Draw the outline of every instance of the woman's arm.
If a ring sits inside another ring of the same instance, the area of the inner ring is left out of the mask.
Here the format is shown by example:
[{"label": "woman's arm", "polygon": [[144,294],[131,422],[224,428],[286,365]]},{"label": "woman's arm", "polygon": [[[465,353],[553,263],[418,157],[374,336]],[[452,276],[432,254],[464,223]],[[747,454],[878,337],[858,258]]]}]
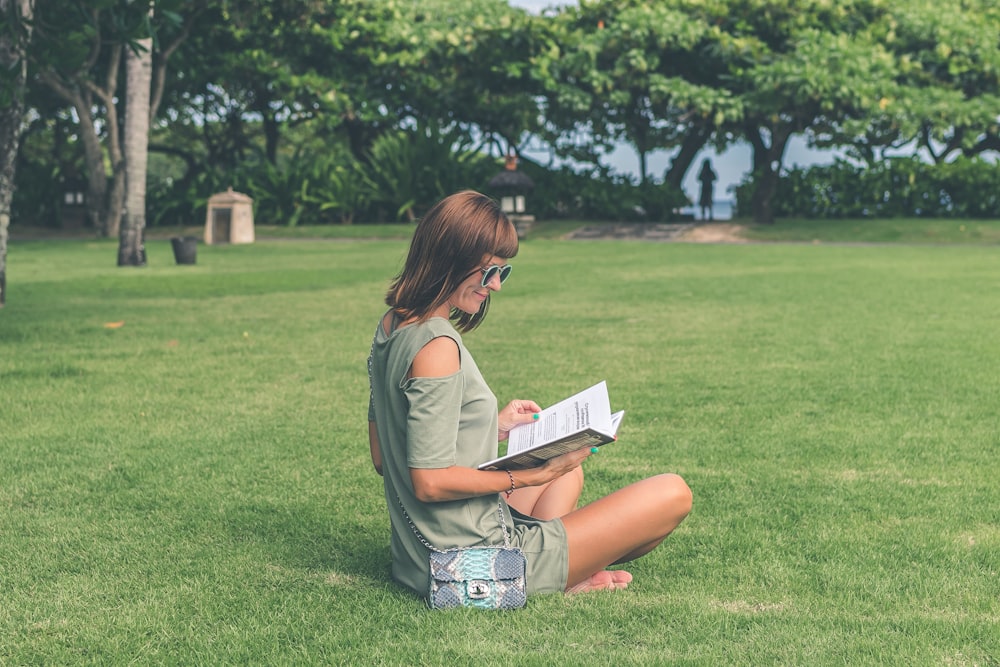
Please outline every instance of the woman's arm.
[{"label": "woman's arm", "polygon": [[[423,502],[439,502],[481,496],[511,490],[511,477],[504,471],[482,471],[469,467],[452,466],[445,468],[410,468],[410,475],[416,497]],[[410,377],[441,377],[457,373],[460,369],[459,351],[456,342],[450,337],[442,336],[429,341],[414,357],[410,371]],[[589,449],[584,449],[551,459],[538,468],[513,472],[514,487],[534,486],[546,483],[579,466],[583,459],[590,455]],[[501,436],[516,423],[531,421],[533,413],[541,410],[533,401],[512,401],[502,412],[500,422]]]},{"label": "woman's arm", "polygon": [[410,475],[416,497],[422,502],[439,502],[488,495],[511,490],[511,479],[514,478],[514,489],[545,484],[580,466],[583,460],[592,454],[588,447],[547,460],[541,467],[512,471],[509,476],[506,471],[481,471],[477,469],[457,466],[430,469],[410,468]]},{"label": "woman's arm", "polygon": [[383,475],[382,463],[382,459],[379,440],[377,435],[376,422],[370,420],[368,424],[370,448],[371,457],[374,468],[379,475]]}]

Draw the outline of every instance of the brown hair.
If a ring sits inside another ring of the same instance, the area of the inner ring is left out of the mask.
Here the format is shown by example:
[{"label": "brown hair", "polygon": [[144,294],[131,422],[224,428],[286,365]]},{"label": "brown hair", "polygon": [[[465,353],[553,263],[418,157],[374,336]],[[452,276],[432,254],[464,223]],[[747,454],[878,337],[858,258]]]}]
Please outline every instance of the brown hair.
[{"label": "brown hair", "polygon": [[[392,282],[386,296],[386,303],[403,319],[425,319],[448,299],[471,272],[477,269],[485,257],[492,255],[507,259],[515,256],[518,249],[517,232],[496,201],[475,191],[467,190],[450,195],[439,202],[418,222],[403,269]],[[460,332],[472,331],[484,319],[490,300],[488,296],[477,313],[471,315],[452,308],[450,318]]]}]

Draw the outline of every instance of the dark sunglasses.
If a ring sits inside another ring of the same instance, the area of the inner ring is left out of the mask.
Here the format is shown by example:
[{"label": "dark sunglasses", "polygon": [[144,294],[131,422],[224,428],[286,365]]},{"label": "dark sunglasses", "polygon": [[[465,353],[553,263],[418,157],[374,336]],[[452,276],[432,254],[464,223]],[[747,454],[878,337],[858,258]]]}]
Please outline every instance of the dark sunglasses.
[{"label": "dark sunglasses", "polygon": [[479,268],[483,275],[481,283],[482,287],[487,287],[492,281],[495,276],[499,275],[499,279],[501,284],[505,283],[511,272],[512,266],[508,264],[501,266],[493,265],[486,268]]}]

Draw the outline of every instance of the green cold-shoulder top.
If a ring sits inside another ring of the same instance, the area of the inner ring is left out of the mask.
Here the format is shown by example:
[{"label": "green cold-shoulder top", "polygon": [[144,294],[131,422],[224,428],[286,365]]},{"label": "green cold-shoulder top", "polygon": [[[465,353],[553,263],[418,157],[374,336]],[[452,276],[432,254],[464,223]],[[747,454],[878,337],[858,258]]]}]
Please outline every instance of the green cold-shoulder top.
[{"label": "green cold-shoulder top", "polygon": [[[459,335],[448,320],[438,317],[401,327],[395,314],[381,319],[374,335],[369,362],[370,385],[369,422],[374,420],[381,449],[385,497],[391,522],[392,577],[419,595],[426,596],[429,584],[428,550],[417,538],[399,507],[397,497],[423,536],[438,549],[477,545],[504,544],[496,505],[502,494],[436,503],[422,503],[414,497],[409,468],[474,467],[498,456],[497,401]],[[542,521],[517,513],[501,502],[513,543],[524,551],[527,561],[527,587],[529,593],[564,591],[568,570],[568,554],[565,530],[560,519]],[[460,356],[460,370],[451,376],[430,378],[407,378],[415,354],[434,338],[446,336],[456,341]],[[381,322],[391,320],[388,331]]]}]

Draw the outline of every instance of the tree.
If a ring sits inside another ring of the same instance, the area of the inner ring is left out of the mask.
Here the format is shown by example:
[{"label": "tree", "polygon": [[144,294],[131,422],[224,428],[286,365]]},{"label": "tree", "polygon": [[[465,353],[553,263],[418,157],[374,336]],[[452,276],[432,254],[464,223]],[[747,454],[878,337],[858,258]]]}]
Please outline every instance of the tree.
[{"label": "tree", "polygon": [[[546,79],[546,137],[560,152],[578,162],[598,164],[601,155],[623,141],[633,147],[638,155],[640,187],[653,199],[641,205],[655,208],[657,198],[670,209],[685,199],[681,183],[698,153],[709,143],[724,146],[731,136],[719,130],[725,121],[734,122],[742,116],[742,101],[724,85],[727,63],[717,55],[717,26],[697,4],[671,0],[651,3],[640,0],[602,0],[565,8],[550,21],[557,46],[542,63],[541,70],[550,74]],[[655,188],[646,160],[656,150],[673,151],[671,162],[663,177],[663,188]]]},{"label": "tree", "polygon": [[425,0],[419,3],[406,0],[355,0],[343,3],[346,12],[340,17],[347,32],[333,34],[331,25],[330,42],[337,45],[322,57],[323,71],[341,73],[335,90],[342,106],[337,110],[354,155],[362,160],[379,134],[416,124],[435,124],[440,132],[455,132],[504,149],[517,145],[525,134],[540,128],[541,116],[537,98],[542,89],[533,72],[534,59],[545,46],[545,37],[536,20],[501,0]]},{"label": "tree", "polygon": [[[124,159],[125,163],[125,191],[124,214],[120,231],[118,259],[118,266],[145,266],[147,262],[143,239],[146,222],[146,188],[150,118],[150,99],[151,91],[153,39],[151,35],[137,40],[126,48],[126,98]],[[150,17],[153,12],[152,5],[148,5]]]},{"label": "tree", "polygon": [[[119,77],[125,46],[140,38],[147,38],[156,27],[151,25],[147,5],[126,0],[70,0],[66,2],[38,0],[35,15],[35,38],[32,42],[31,58],[37,79],[73,109],[78,120],[79,139],[83,147],[87,177],[87,211],[90,222],[101,236],[118,236],[124,204],[125,184],[125,159],[122,147],[122,126],[118,104]],[[181,25],[170,34],[160,34],[154,43],[150,112],[154,115],[162,91],[167,58],[187,35],[191,20],[208,6],[202,2],[200,7],[189,8],[187,22],[180,24],[173,12],[163,11],[156,15],[169,19],[167,26]],[[158,0],[157,6],[187,7],[181,0]]]},{"label": "tree", "polygon": [[824,125],[817,127],[816,144],[823,147],[844,147],[850,157],[870,167],[876,166],[891,154],[919,154],[939,164],[950,161],[959,155],[971,157],[990,151],[1000,151],[1000,48],[1000,7],[990,0],[893,0],[881,4],[880,11],[863,27],[870,40],[888,51],[893,59],[891,82],[883,88],[882,96],[865,116],[829,117]]},{"label": "tree", "polygon": [[933,0],[897,0],[879,37],[897,59],[897,95],[886,99],[880,111],[906,140],[913,140],[936,163],[950,161],[959,154],[970,157],[989,151],[1000,151],[1000,20],[1000,6],[991,0]]},{"label": "tree", "polygon": [[[240,184],[289,189],[289,211],[305,200],[321,210],[340,210],[348,184],[317,193],[317,182],[333,182],[335,173],[393,177],[394,199],[363,204],[388,215],[417,216],[430,189],[404,177],[445,154],[439,143],[496,154],[518,149],[534,135],[548,139],[560,157],[599,165],[603,150],[625,141],[640,155],[640,181],[652,183],[645,158],[654,150],[674,151],[663,182],[678,188],[700,150],[742,140],[753,146],[752,209],[760,222],[772,219],[771,202],[790,138],[800,135],[813,145],[849,146],[871,163],[890,147],[916,143],[939,161],[1000,146],[996,2],[987,0],[590,0],[535,16],[510,8],[505,0],[307,0],[211,0],[202,3],[156,0],[38,0],[34,72],[73,109],[80,126],[74,138],[86,153],[94,225],[107,232],[118,228],[123,254],[136,256],[140,213],[130,202],[140,157],[128,158],[133,133],[132,86],[123,86],[132,56],[144,53],[135,40],[151,37],[151,131],[172,140],[150,143],[150,150],[171,151],[188,165],[181,199],[172,210],[191,211],[213,188]],[[322,154],[324,167],[307,170],[309,181],[295,188],[291,159]],[[171,66],[183,75],[166,78],[166,60],[176,50]],[[421,141],[435,150],[414,150]]]},{"label": "tree", "polygon": [[[79,137],[84,149],[88,185],[86,200],[88,218],[100,235],[117,234],[124,184],[119,126],[115,103],[121,54],[120,42],[115,36],[102,8],[94,3],[74,2],[68,6],[48,0],[40,0],[35,17],[36,38],[33,43],[33,59],[38,79],[74,109],[79,125]],[[102,126],[107,143],[107,154],[102,148],[100,130]]]},{"label": "tree", "polygon": [[[250,164],[267,173],[283,169],[292,156],[321,151],[325,156],[344,154],[374,176],[384,176],[409,159],[416,142],[431,152],[417,155],[411,173],[437,170],[429,161],[440,156],[436,140],[454,140],[451,159],[459,159],[470,145],[506,150],[539,126],[541,119],[531,61],[538,50],[535,25],[525,13],[515,11],[503,0],[477,0],[458,4],[443,0],[346,0],[342,2],[259,2],[240,0],[226,4],[226,20],[203,22],[180,55],[187,88],[167,90],[167,102],[183,121],[174,125],[188,137],[189,154],[203,149],[204,159],[221,174],[247,173]],[[406,183],[394,178],[396,187],[379,190],[403,195],[388,204],[387,214],[415,215],[442,193],[419,186],[427,180],[415,176]]]},{"label": "tree", "polygon": [[639,155],[639,182],[648,182],[647,156],[654,150],[679,148],[668,180],[678,187],[695,154],[713,134],[716,124],[739,109],[726,90],[715,85],[718,72],[704,66],[706,60],[698,54],[711,35],[711,25],[675,2],[648,3],[635,0],[606,0],[567,9],[556,17],[564,40],[558,61],[553,64],[559,80],[549,96],[550,119],[562,127],[570,141],[581,131],[593,138],[594,145],[604,151],[617,142],[629,143]]},{"label": "tree", "polygon": [[809,30],[799,34],[792,57],[780,57],[769,63],[754,66],[747,72],[746,113],[742,131],[753,147],[753,175],[756,188],[751,203],[754,220],[767,224],[773,221],[772,201],[788,140],[796,132],[811,136],[816,127],[833,118],[866,117],[891,86],[891,57],[879,46],[860,36]]},{"label": "tree", "polygon": [[882,15],[882,0],[851,0],[834,4],[819,0],[730,0],[709,19],[718,26],[717,51],[726,62],[725,87],[741,100],[743,112],[740,119],[723,125],[734,137],[744,137],[753,148],[752,167],[753,191],[750,206],[755,222],[773,222],[773,199],[789,139],[798,133],[813,141],[819,128],[827,127],[833,120],[841,122],[854,118],[867,118],[893,86],[893,58],[869,35],[868,27]]},{"label": "tree", "polygon": [[394,40],[401,44],[416,41],[425,47],[418,60],[400,58],[400,68],[409,74],[410,99],[405,105],[409,115],[415,118],[435,118],[442,128],[453,127],[470,140],[477,138],[496,155],[505,155],[511,150],[516,151],[527,136],[541,129],[543,120],[539,102],[544,89],[535,71],[541,58],[550,46],[550,36],[538,19],[511,8],[504,0],[479,0],[463,3],[460,9],[450,0],[435,0],[421,4],[415,17],[420,21],[403,20],[395,27]]},{"label": "tree", "polygon": [[24,100],[27,65],[26,52],[32,33],[31,26],[33,7],[31,0],[0,0],[0,308],[6,304],[6,262],[11,206],[14,188],[15,164],[24,118]]}]

